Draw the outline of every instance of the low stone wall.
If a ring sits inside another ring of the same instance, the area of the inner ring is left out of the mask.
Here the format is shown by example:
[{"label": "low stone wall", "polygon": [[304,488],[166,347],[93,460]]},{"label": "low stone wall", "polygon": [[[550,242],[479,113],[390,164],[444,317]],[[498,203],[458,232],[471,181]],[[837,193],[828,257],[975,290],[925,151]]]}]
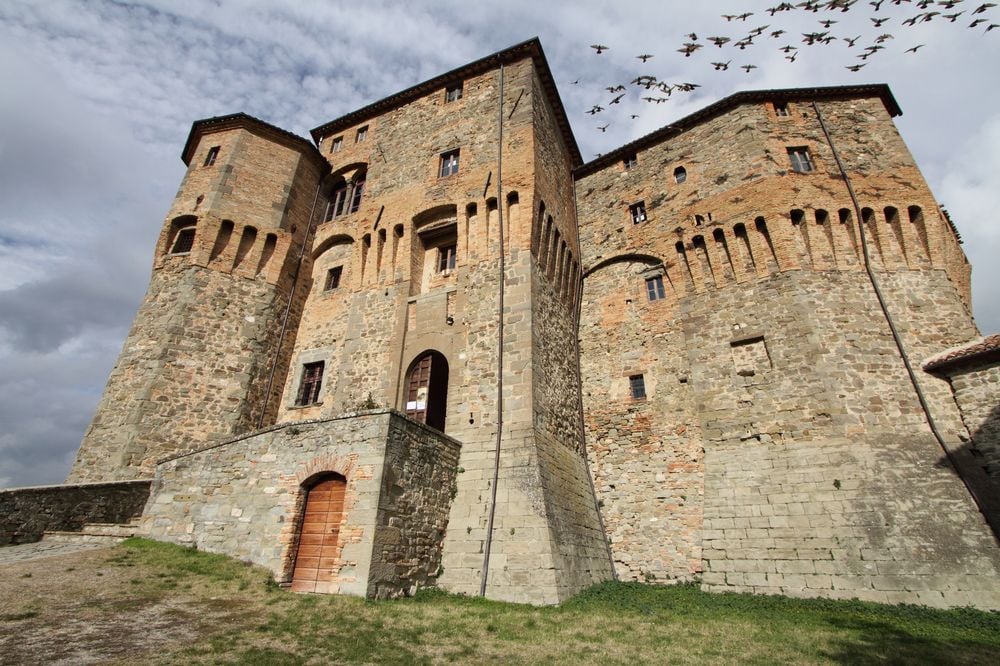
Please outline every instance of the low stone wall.
[{"label": "low stone wall", "polygon": [[122,482],[76,484],[20,488],[0,490],[0,545],[28,543],[40,540],[44,531],[79,531],[85,523],[124,523],[140,515],[149,495],[151,480],[135,480]]},{"label": "low stone wall", "polygon": [[457,441],[391,410],[373,410],[329,419],[286,424],[160,463],[140,532],[156,539],[190,545],[206,551],[222,553],[269,568],[280,582],[291,581],[307,487],[314,476],[329,471],[343,475],[347,482],[340,536],[342,547],[326,592],[372,597],[400,596],[433,582],[440,565],[441,549],[455,484],[460,446]]}]

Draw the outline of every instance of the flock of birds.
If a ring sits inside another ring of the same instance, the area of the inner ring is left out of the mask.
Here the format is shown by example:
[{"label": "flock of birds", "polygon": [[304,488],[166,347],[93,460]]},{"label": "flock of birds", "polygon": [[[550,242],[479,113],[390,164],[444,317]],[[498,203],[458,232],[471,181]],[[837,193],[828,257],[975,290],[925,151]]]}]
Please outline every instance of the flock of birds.
[{"label": "flock of birds", "polygon": [[[760,25],[736,36],[713,35],[702,38],[690,32],[677,52],[689,59],[703,49],[712,50],[717,47],[721,56],[710,61],[711,71],[727,71],[739,55],[758,44],[776,40],[777,48],[790,63],[794,63],[805,48],[842,43],[855,51],[855,59],[844,67],[851,72],[858,72],[868,64],[869,59],[888,49],[897,37],[890,30],[896,32],[902,41],[906,29],[935,20],[961,25],[968,20],[967,29],[984,28],[983,35],[999,28],[1000,24],[992,22],[988,13],[997,3],[960,0],[871,0],[864,4],[859,0],[808,0],[795,4],[782,2],[760,13],[769,15],[768,21],[774,22],[785,12],[825,13],[817,22],[821,28],[802,33],[800,41],[791,31],[770,24]],[[637,90],[642,101],[652,104],[661,104],[670,100],[672,94],[691,92],[700,86],[692,82],[669,83],[644,72],[630,81],[631,89],[620,83],[609,85],[604,89],[614,97],[602,104],[593,104],[585,113],[596,116],[621,103],[631,90]],[[863,35],[833,35],[839,21],[826,12],[847,12],[868,6],[872,8],[869,18],[872,29],[882,31],[865,46],[858,45]],[[725,14],[721,16],[729,27],[743,26],[756,13],[745,12],[738,14]],[[882,14],[883,5],[909,6],[920,12],[903,17]],[[612,48],[596,42],[590,46],[598,56]],[[657,57],[648,52],[634,56],[644,64]],[[748,74],[759,66],[751,63],[734,65]],[[915,53],[926,44],[915,44],[903,49],[904,53]],[[609,122],[595,128],[606,133]],[[629,113],[631,121],[640,117],[637,113]],[[580,84],[578,79],[570,84]]]}]

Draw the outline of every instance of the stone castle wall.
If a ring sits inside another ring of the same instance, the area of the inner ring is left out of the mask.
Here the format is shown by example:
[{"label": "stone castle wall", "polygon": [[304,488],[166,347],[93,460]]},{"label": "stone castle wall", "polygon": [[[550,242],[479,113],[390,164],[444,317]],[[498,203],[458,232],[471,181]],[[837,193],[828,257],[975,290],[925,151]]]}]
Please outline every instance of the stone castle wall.
[{"label": "stone castle wall", "polygon": [[290,582],[295,561],[298,535],[309,480],[322,472],[337,472],[347,479],[344,515],[340,530],[342,547],[328,591],[380,598],[399,596],[434,582],[439,570],[442,542],[454,488],[460,445],[455,441],[395,413],[382,410],[311,422],[289,424],[176,458],[158,466],[152,494],[145,511],[140,533],[150,537],[225,554],[269,568],[279,582]]}]

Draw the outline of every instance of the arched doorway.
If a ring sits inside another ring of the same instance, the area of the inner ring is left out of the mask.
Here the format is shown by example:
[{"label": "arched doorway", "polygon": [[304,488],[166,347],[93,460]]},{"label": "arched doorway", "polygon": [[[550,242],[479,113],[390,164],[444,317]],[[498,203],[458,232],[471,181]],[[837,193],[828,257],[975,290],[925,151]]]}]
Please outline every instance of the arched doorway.
[{"label": "arched doorway", "polygon": [[415,359],[408,370],[405,384],[406,390],[404,409],[407,416],[444,432],[447,404],[448,376],[449,372],[447,359],[438,351],[429,351],[422,354]]},{"label": "arched doorway", "polygon": [[307,490],[299,541],[293,573],[291,590],[306,592],[328,592],[335,565],[339,560],[341,546],[339,532],[343,515],[346,480],[344,476],[334,473],[327,473],[318,477]]}]

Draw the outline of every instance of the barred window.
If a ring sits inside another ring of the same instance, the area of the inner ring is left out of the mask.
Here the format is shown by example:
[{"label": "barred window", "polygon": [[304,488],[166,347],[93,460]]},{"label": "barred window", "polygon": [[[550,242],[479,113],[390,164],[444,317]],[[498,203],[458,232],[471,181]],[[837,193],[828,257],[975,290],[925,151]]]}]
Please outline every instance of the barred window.
[{"label": "barred window", "polygon": [[773,102],[773,108],[776,116],[783,117],[787,117],[790,115],[789,108],[787,102]]},{"label": "barred window", "polygon": [[623,159],[623,166],[625,170],[631,170],[637,166],[637,154],[631,154]]},{"label": "barred window", "polygon": [[442,273],[450,271],[455,269],[456,261],[457,245],[454,243],[438,247],[438,272]]},{"label": "barred window", "polygon": [[633,400],[646,399],[646,393],[643,374],[629,376],[630,393]]},{"label": "barred window", "polygon": [[219,154],[220,150],[220,146],[215,146],[210,148],[206,156],[203,166],[213,166]]},{"label": "barred window", "polygon": [[190,253],[193,247],[196,231],[195,226],[189,226],[178,230],[173,246],[171,250],[171,254],[183,254]]},{"label": "barred window", "polygon": [[446,90],[446,102],[453,102],[462,98],[463,94],[463,86],[462,81],[458,83],[450,86]]},{"label": "barred window", "polygon": [[320,361],[304,364],[302,374],[298,395],[296,401],[296,406],[305,406],[315,404],[319,402],[319,398],[325,362]]}]

